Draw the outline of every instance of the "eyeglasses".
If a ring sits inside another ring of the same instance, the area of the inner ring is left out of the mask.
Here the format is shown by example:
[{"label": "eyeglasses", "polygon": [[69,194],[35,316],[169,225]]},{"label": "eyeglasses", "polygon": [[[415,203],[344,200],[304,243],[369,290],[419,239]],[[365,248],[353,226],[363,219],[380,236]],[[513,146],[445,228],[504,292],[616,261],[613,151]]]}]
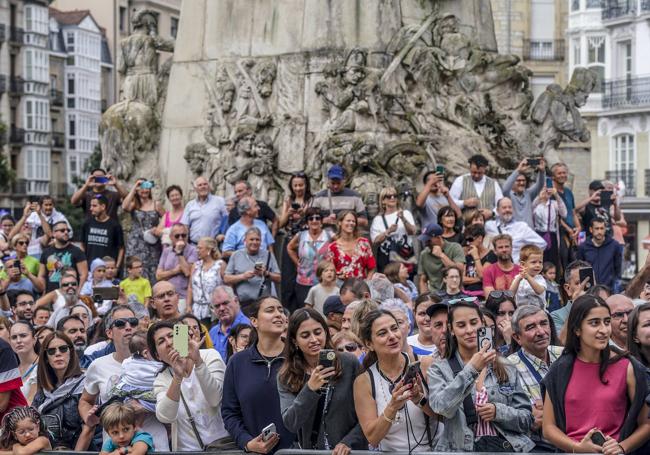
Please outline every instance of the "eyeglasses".
[{"label": "eyeglasses", "polygon": [[54,232],[69,232],[71,231],[67,228],[62,228],[54,230]]},{"label": "eyeglasses", "polygon": [[514,311],[498,311],[497,314],[497,316],[502,317],[507,316],[511,317],[514,315]]},{"label": "eyeglasses", "polygon": [[339,352],[343,352],[346,351],[350,353],[351,353],[355,352],[358,348],[359,346],[355,343],[351,343],[347,344],[342,347],[337,348],[338,353]]},{"label": "eyeglasses", "polygon": [[188,235],[186,234],[176,234],[172,237],[174,237],[174,239],[179,239],[183,238],[184,239],[188,237]]},{"label": "eyeglasses", "polygon": [[48,356],[52,356],[56,355],[57,351],[63,354],[69,352],[70,348],[68,345],[62,345],[60,346],[46,349],[46,352]]},{"label": "eyeglasses", "polygon": [[29,242],[25,241],[17,241],[16,244],[18,246],[24,246],[28,245]]},{"label": "eyeglasses", "polygon": [[397,197],[397,195],[395,194],[387,194],[389,195],[385,195],[383,199],[396,199]]},{"label": "eyeglasses", "polygon": [[127,323],[132,327],[137,327],[139,323],[139,321],[137,318],[133,317],[134,318],[121,318],[114,320],[111,324],[111,328],[115,327],[116,328],[121,329],[125,327]]},{"label": "eyeglasses", "polygon": [[60,286],[62,288],[75,287],[79,284],[76,282],[67,282],[65,283],[61,283]]},{"label": "eyeglasses", "polygon": [[170,290],[168,291],[159,293],[154,296],[154,299],[160,300],[165,298],[166,297],[173,297],[176,293],[176,291],[174,290]]},{"label": "eyeglasses", "polygon": [[632,310],[627,310],[629,311],[620,311],[612,313],[611,316],[614,319],[623,319],[624,317],[628,317]]},{"label": "eyeglasses", "polygon": [[477,300],[477,298],[473,296],[469,297],[466,297],[448,300],[448,304],[451,305],[462,303],[475,303]]},{"label": "eyeglasses", "polygon": [[513,298],[513,293],[510,291],[491,291],[488,296],[488,298],[497,298],[495,299],[504,298]]},{"label": "eyeglasses", "polygon": [[311,221],[319,221],[323,218],[319,215],[312,215],[306,218],[308,219],[306,220]]}]

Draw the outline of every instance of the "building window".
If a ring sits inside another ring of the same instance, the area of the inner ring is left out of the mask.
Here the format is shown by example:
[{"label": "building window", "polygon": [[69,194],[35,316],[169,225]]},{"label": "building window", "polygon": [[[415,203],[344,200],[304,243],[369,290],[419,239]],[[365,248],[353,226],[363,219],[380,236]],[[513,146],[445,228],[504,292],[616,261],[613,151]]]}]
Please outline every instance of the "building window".
[{"label": "building window", "polygon": [[31,130],[48,132],[50,123],[49,114],[49,103],[44,100],[39,100],[29,99],[25,101],[25,126],[27,130]]},{"label": "building window", "polygon": [[68,83],[67,90],[67,94],[70,95],[74,95],[75,93],[75,81],[74,77],[69,77],[67,81]]},{"label": "building window", "polygon": [[603,84],[605,72],[605,36],[593,36],[587,38],[588,46],[588,50],[587,67],[594,70],[598,76],[596,87],[594,89],[594,93],[601,93],[603,88]]},{"label": "building window", "polygon": [[75,36],[74,32],[67,32],[66,35],[66,50],[69,52],[74,52],[75,48]]},{"label": "building window", "polygon": [[120,7],[119,10],[119,28],[120,32],[124,32],[125,34],[128,30],[127,29],[127,9],[124,7]]},{"label": "building window", "polygon": [[47,149],[34,149],[28,148],[26,151],[26,171],[25,173],[28,180],[35,180],[48,181],[50,178],[50,151]]},{"label": "building window", "polygon": [[49,32],[49,23],[48,25],[49,18],[48,9],[37,5],[26,5],[24,10],[25,24],[25,31],[28,32],[41,34],[47,36]]},{"label": "building window", "polygon": [[589,9],[593,9],[602,8],[602,6],[603,0],[586,0],[586,8]]},{"label": "building window", "polygon": [[68,117],[68,134],[71,136],[76,136],[76,119],[74,115],[72,115]]},{"label": "building window", "polygon": [[571,43],[572,55],[573,60],[572,63],[573,66],[580,66],[582,61],[581,56],[581,51],[580,40],[581,39],[577,38],[576,39],[572,39]]},{"label": "building window", "polygon": [[580,0],[571,0],[571,11],[578,11],[580,8]]},{"label": "building window", "polygon": [[624,182],[626,187],[626,194],[633,194],[635,187],[635,173],[636,163],[635,140],[633,134],[620,134],[613,137],[613,153],[612,155],[613,173],[610,173],[610,179]]},{"label": "building window", "polygon": [[179,21],[179,19],[177,18],[172,17],[171,20],[171,26],[170,31],[171,37],[176,38],[177,36]]},{"label": "building window", "polygon": [[70,139],[68,144],[68,148],[71,150],[76,150],[76,140],[72,139]]},{"label": "building window", "polygon": [[49,79],[49,59],[47,51],[38,49],[26,49],[25,52],[24,65],[25,79],[31,81],[35,81],[47,83]]}]

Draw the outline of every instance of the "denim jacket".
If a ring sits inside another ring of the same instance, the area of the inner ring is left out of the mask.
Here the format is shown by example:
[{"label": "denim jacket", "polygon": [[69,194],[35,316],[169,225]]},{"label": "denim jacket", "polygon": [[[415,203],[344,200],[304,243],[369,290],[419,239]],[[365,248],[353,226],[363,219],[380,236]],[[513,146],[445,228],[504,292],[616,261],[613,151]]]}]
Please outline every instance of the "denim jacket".
[{"label": "denim jacket", "polygon": [[[467,425],[463,407],[463,400],[469,392],[474,398],[476,393],[475,381],[480,373],[468,363],[455,378],[447,359],[434,363],[428,371],[429,403],[433,411],[444,417],[444,431],[435,449],[442,452],[465,451],[469,452],[473,451],[475,435],[472,429]],[[506,367],[509,383],[499,384],[493,370],[489,368],[484,384],[489,396],[489,402],[496,405],[496,417],[492,423],[498,434],[508,440],[516,452],[530,452],[535,445],[528,435],[533,421],[530,401],[515,368],[505,360],[501,359]],[[463,360],[456,354],[461,365]]]}]

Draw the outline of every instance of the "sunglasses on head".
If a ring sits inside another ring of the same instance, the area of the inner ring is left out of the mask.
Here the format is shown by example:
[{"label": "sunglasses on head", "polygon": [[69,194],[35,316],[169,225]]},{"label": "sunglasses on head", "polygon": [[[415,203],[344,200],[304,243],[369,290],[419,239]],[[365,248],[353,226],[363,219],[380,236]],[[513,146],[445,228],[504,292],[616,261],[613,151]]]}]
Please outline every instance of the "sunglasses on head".
[{"label": "sunglasses on head", "polygon": [[173,297],[176,293],[176,291],[174,290],[167,290],[169,291],[159,293],[154,296],[154,299],[156,299],[160,300],[166,297]]},{"label": "sunglasses on head", "polygon": [[298,171],[300,172],[295,172],[291,175],[295,177],[299,177],[303,178],[306,177],[306,173],[302,171]]},{"label": "sunglasses on head", "polygon": [[46,352],[48,356],[53,356],[58,352],[63,354],[69,352],[70,348],[68,345],[62,345],[60,346],[46,349]]},{"label": "sunglasses on head", "polygon": [[114,327],[120,329],[125,327],[127,323],[132,327],[137,327],[139,323],[138,319],[134,317],[130,318],[121,318],[114,320],[111,324],[111,328]]},{"label": "sunglasses on head", "polygon": [[488,296],[488,298],[493,298],[497,299],[502,298],[513,298],[513,293],[510,291],[491,291]]},{"label": "sunglasses on head", "polygon": [[476,303],[478,297],[472,296],[469,297],[467,297],[452,299],[448,301],[448,304],[451,305],[462,303]]},{"label": "sunglasses on head", "polygon": [[346,351],[350,353],[351,353],[357,350],[358,349],[358,345],[355,343],[348,343],[341,347],[337,348],[338,353],[339,352],[342,352]]}]

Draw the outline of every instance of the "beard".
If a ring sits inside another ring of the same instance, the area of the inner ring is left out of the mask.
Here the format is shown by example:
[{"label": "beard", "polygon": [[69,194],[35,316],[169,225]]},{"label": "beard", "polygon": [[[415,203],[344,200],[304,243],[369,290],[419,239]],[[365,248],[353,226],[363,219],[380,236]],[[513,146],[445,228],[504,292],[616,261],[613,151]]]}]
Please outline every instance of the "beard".
[{"label": "beard", "polygon": [[513,220],[513,215],[511,214],[503,214],[505,215],[500,215],[501,220],[506,224]]},{"label": "beard", "polygon": [[78,303],[78,296],[75,294],[70,294],[66,293],[63,296],[67,307],[68,306],[72,306]]}]

